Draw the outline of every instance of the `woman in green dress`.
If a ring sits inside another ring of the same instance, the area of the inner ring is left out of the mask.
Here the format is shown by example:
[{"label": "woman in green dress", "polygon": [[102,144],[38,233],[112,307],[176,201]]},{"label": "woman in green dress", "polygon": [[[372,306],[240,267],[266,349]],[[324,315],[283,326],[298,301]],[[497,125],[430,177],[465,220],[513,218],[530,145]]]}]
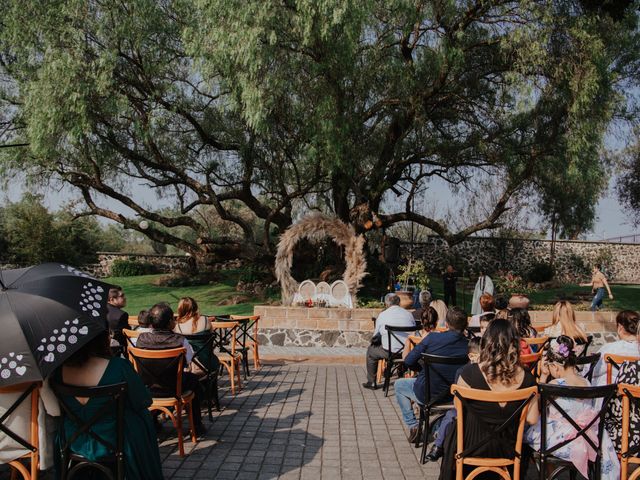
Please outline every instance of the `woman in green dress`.
[{"label": "woman in green dress", "polygon": [[[127,360],[119,357],[109,357],[109,337],[106,333],[90,342],[66,361],[54,375],[54,382],[77,386],[102,386],[125,382],[127,387],[124,416],[124,438],[125,476],[127,480],[154,480],[162,478],[161,460],[154,425],[148,408],[152,402],[151,396],[141,379]],[[60,398],[76,416],[85,421],[91,419],[109,399],[98,398],[88,399],[72,397]],[[72,444],[72,451],[96,462],[108,454],[107,448],[89,435],[83,433]],[[92,429],[97,435],[114,444],[116,440],[116,414],[114,412],[104,416]],[[64,432],[58,432],[68,438],[76,431],[76,424],[65,418]]]}]

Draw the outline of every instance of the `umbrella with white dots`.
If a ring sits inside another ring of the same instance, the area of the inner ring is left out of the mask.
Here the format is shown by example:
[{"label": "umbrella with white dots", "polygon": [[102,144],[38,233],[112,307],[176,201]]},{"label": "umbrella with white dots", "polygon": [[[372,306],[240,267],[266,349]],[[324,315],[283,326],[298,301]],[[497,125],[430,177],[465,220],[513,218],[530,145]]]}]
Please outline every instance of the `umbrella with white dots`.
[{"label": "umbrella with white dots", "polygon": [[36,381],[45,378],[75,352],[107,328],[106,318],[109,284],[104,283],[73,267],[57,263],[47,263],[29,268],[0,271],[0,387],[31,381]]}]

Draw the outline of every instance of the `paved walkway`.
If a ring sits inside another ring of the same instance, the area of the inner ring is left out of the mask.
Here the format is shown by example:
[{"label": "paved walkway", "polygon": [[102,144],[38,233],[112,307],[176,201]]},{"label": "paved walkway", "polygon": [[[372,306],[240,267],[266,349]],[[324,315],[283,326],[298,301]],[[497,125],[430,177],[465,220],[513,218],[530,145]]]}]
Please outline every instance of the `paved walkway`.
[{"label": "paved walkway", "polygon": [[[365,367],[357,365],[318,365],[288,363],[265,366],[253,375],[235,398],[226,393],[221,399],[222,411],[214,414],[212,423],[205,417],[206,433],[195,446],[188,440],[185,444],[187,454],[183,459],[178,455],[175,431],[167,421],[161,434],[160,449],[165,479],[207,479],[230,480],[266,479],[327,480],[438,479],[439,464],[420,465],[418,461],[419,450],[408,443],[392,390],[386,399],[381,390],[371,391],[362,388],[361,383],[365,381]],[[9,478],[6,467],[0,467],[0,479]],[[52,475],[42,475],[42,479],[50,479]]]},{"label": "paved walkway", "polygon": [[177,454],[174,436],[160,444],[166,478],[221,479],[362,479],[436,479],[438,474],[438,465],[420,465],[417,458],[419,451],[408,444],[393,396],[385,398],[381,391],[371,392],[360,387],[365,378],[364,368],[359,366],[288,365],[266,366],[253,375],[242,392],[236,397],[225,396],[222,400],[223,409],[208,426],[207,435],[194,447],[187,443],[188,456],[183,460]]}]

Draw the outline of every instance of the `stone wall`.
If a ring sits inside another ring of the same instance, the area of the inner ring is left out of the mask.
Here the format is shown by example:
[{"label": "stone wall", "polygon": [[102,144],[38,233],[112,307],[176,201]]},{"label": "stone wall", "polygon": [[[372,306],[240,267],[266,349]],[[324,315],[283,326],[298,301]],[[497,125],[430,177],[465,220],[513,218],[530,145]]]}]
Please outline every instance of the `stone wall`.
[{"label": "stone wall", "polygon": [[[550,256],[551,242],[547,240],[532,240],[501,238],[471,237],[450,248],[440,237],[430,237],[425,243],[415,243],[413,247],[413,257],[423,259],[436,271],[441,271],[449,263],[456,265],[459,270],[463,267],[467,272],[481,270],[491,273],[501,270],[509,270],[521,275],[527,273],[535,263],[549,262]],[[590,277],[589,269],[597,261],[601,261],[610,280],[617,282],[640,283],[640,244],[575,241],[557,241],[555,264],[557,278],[569,281],[588,281]],[[400,255],[407,258],[411,252],[411,245],[403,242],[400,247]]]},{"label": "stone wall", "polygon": [[108,252],[98,252],[98,263],[96,264],[83,266],[82,269],[99,278],[109,276],[112,264],[117,260],[125,260],[153,264],[159,273],[170,273],[176,271],[192,271],[194,264],[194,260],[191,256],[181,255],[136,254],[132,254]]},{"label": "stone wall", "polygon": [[[259,330],[259,345],[274,346],[320,347],[352,347],[361,348],[369,345],[374,325],[373,320],[383,309],[312,308],[298,307],[255,306],[253,315],[260,315]],[[616,340],[615,312],[602,311],[596,313],[580,311],[575,313],[577,322],[589,333],[594,335],[594,346]],[[552,311],[529,311],[534,326],[551,324]]]}]

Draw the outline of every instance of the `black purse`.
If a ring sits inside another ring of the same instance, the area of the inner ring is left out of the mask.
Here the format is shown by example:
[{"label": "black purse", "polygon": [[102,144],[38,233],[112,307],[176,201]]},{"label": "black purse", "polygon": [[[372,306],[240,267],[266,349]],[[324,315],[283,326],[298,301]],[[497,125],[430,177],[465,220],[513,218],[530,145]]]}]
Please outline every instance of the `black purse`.
[{"label": "black purse", "polygon": [[381,346],[382,342],[382,336],[379,332],[372,336],[370,343],[371,346]]}]

